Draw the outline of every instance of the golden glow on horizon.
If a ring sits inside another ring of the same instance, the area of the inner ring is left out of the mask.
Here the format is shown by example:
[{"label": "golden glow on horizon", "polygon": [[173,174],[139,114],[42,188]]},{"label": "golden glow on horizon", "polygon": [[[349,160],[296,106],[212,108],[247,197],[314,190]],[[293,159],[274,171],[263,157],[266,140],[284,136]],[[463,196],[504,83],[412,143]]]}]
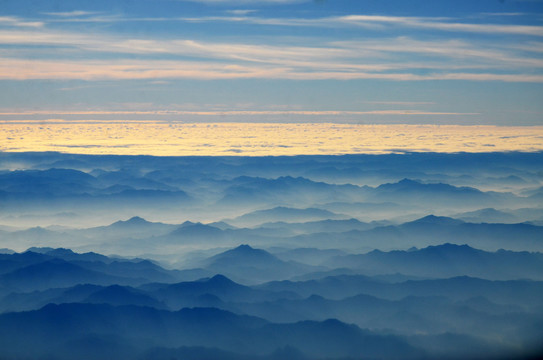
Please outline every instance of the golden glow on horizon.
[{"label": "golden glow on horizon", "polygon": [[407,151],[420,152],[479,152],[502,151],[543,151],[543,126],[529,127],[468,126],[446,125],[363,125],[318,123],[314,124],[226,123],[170,123],[143,121],[98,121],[72,122],[59,120],[55,121],[5,121],[0,123],[0,151],[11,152],[36,151],[57,151],[65,153],[176,156],[203,155],[209,156],[226,155],[257,156],[347,154],[375,154]]}]

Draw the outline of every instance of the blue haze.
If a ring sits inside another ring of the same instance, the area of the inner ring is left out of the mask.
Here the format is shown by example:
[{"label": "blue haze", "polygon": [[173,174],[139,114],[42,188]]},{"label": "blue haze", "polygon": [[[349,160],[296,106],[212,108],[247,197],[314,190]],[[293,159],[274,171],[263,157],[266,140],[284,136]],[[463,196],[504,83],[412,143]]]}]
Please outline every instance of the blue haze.
[{"label": "blue haze", "polygon": [[343,156],[227,157],[88,156],[53,153],[1,153],[0,160],[0,343],[3,358],[52,359],[210,359],[428,359],[536,358],[541,355],[543,279],[542,153],[433,154],[427,153]]}]

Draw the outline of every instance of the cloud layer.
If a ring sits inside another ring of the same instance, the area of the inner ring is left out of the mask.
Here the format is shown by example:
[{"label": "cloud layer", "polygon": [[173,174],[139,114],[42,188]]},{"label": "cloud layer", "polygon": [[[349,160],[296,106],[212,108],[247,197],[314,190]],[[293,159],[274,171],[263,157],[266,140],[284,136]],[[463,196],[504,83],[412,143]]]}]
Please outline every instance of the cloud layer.
[{"label": "cloud layer", "polygon": [[460,152],[517,151],[541,151],[543,147],[538,139],[543,136],[543,127],[528,128],[522,127],[406,125],[356,125],[321,123],[299,124],[211,123],[207,124],[185,123],[126,122],[101,122],[73,123],[59,122],[4,124],[0,129],[0,151],[54,151],[73,152],[90,154],[202,155],[238,155],[249,156],[276,155],[386,153],[404,151]]},{"label": "cloud layer", "polygon": [[206,104],[230,103],[220,110],[237,111],[236,103],[253,103],[251,107],[241,107],[255,116],[267,116],[269,110],[308,111],[316,116],[336,111],[354,116],[377,115],[397,116],[462,114],[473,119],[484,117],[488,123],[504,123],[507,115],[514,121],[524,116],[530,124],[538,123],[543,101],[537,89],[543,85],[543,27],[539,20],[542,14],[532,3],[493,5],[488,2],[488,8],[462,1],[450,9],[450,2],[437,3],[428,1],[427,7],[419,7],[425,0],[418,0],[413,6],[394,0],[387,6],[380,3],[348,1],[326,2],[286,0],[250,1],[203,0],[162,2],[152,6],[147,1],[135,0],[131,7],[115,0],[109,3],[98,1],[92,6],[76,1],[70,6],[44,4],[28,7],[29,0],[8,0],[0,13],[0,81],[5,96],[0,101],[0,112],[23,112],[28,109],[90,109],[132,111],[131,107],[118,109],[112,104],[151,103],[144,111],[157,111],[172,103],[172,110],[187,109],[202,113],[216,111]]}]

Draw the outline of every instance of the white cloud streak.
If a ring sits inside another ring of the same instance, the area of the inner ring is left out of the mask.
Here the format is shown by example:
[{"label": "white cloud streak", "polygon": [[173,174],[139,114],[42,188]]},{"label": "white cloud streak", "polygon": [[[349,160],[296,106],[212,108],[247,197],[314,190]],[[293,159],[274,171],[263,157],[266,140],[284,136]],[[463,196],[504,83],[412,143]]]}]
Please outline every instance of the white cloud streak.
[{"label": "white cloud streak", "polygon": [[433,105],[436,103],[434,102],[423,102],[403,101],[365,101],[364,103],[370,104],[385,105],[395,105],[408,106],[429,105]]},{"label": "white cloud streak", "polygon": [[0,26],[18,27],[31,28],[38,28],[43,27],[44,23],[40,21],[26,21],[16,17],[8,16],[0,16]]},{"label": "white cloud streak", "polygon": [[[539,37],[543,36],[543,26],[529,25],[455,22],[454,19],[443,17],[420,17],[369,15],[360,15],[354,14],[350,15],[314,18],[267,18],[247,15],[255,10],[227,10],[232,16],[171,17],[153,18],[133,18],[116,15],[83,17],[89,15],[95,15],[99,13],[82,11],[46,13],[62,19],[48,19],[48,21],[59,22],[65,21],[82,22],[146,22],[173,21],[196,22],[234,22],[258,25],[302,27],[339,27],[343,26],[368,28],[376,30],[385,30],[395,27],[413,28],[453,32],[459,32],[478,33],[495,35],[503,34],[535,36]],[[215,0],[195,0],[193,1],[220,4],[234,4],[283,3],[294,3],[305,2],[308,0],[270,0],[266,1],[254,0],[239,1]],[[519,13],[501,13],[496,15],[523,15]]]},{"label": "white cloud streak", "polygon": [[233,10],[226,10],[227,13],[235,15],[247,15],[251,13],[257,12],[257,10],[251,9],[235,9]]},{"label": "white cloud streak", "polygon": [[283,111],[259,110],[210,111],[194,111],[172,110],[140,111],[50,111],[46,110],[40,111],[16,112],[0,112],[0,116],[22,116],[45,115],[60,115],[64,116],[69,115],[132,115],[184,115],[207,116],[251,116],[274,115],[290,115],[313,116],[333,116],[356,115],[435,115],[460,116],[477,115],[480,113],[440,112],[435,112],[419,110],[404,109],[402,110],[382,110],[360,111],[306,111],[300,110],[293,111],[289,110]]},{"label": "white cloud streak", "polygon": [[[313,43],[298,39],[298,44],[281,45],[281,39],[275,39],[275,44],[254,44],[238,42],[210,42],[180,39],[133,38],[111,35],[99,35],[65,31],[39,30],[13,28],[0,30],[0,45],[11,45],[3,50],[3,56],[0,60],[0,79],[24,80],[37,79],[121,80],[136,79],[223,79],[268,78],[306,80],[326,80],[380,79],[398,81],[453,80],[522,82],[543,82],[543,61],[536,50],[530,52],[530,48],[537,48],[542,42],[517,42],[513,44],[459,40],[418,40],[403,36],[376,40],[338,41]],[[437,24],[439,19],[430,20],[418,18],[353,15],[324,19],[328,21],[413,24]],[[87,60],[72,60],[62,57],[76,52],[86,55]],[[75,11],[71,13],[56,13],[62,17],[86,15],[88,13]],[[20,19],[3,17],[0,22],[19,23]],[[115,54],[115,60],[103,60],[104,54]],[[30,60],[20,54],[30,54],[36,60]],[[164,60],[166,54],[170,60]],[[526,56],[527,51],[533,56]],[[51,59],[44,59],[40,54]]]},{"label": "white cloud streak", "polygon": [[0,79],[9,80],[50,79],[67,80],[74,79],[91,81],[96,80],[140,80],[163,79],[200,79],[204,80],[223,79],[250,79],[254,78],[269,79],[314,80],[342,80],[373,79],[398,81],[457,80],[482,81],[529,82],[543,82],[543,75],[517,74],[465,73],[436,72],[424,75],[406,72],[398,73],[377,73],[358,71],[303,71],[286,67],[227,64],[222,63],[154,60],[144,61],[129,60],[59,61],[12,59],[0,59]]},{"label": "white cloud streak", "polygon": [[493,24],[489,23],[479,24],[457,22],[453,22],[446,18],[401,17],[395,16],[363,15],[348,15],[340,16],[311,19],[295,18],[272,18],[246,17],[241,16],[237,17],[213,17],[181,18],[180,20],[196,22],[214,22],[218,21],[231,22],[240,22],[263,25],[288,26],[336,27],[337,26],[347,26],[364,27],[376,29],[386,29],[385,25],[400,27],[418,28],[454,32],[463,32],[493,34],[515,34],[520,35],[543,36],[543,26],[521,25]]},{"label": "white cloud streak", "polygon": [[63,17],[77,17],[93,15],[98,14],[98,12],[83,11],[79,10],[73,10],[75,11],[65,12],[49,12],[43,14],[54,16]]},{"label": "white cloud streak", "polygon": [[[237,43],[217,43],[197,41],[186,39],[163,40],[130,38],[107,36],[100,37],[77,33],[42,31],[0,31],[0,44],[19,45],[44,45],[76,48],[80,50],[99,53],[108,52],[120,54],[161,55],[166,54],[184,56],[231,60],[238,60],[257,63],[281,64],[291,66],[311,66],[312,62],[317,61],[317,67],[329,60],[332,67],[345,67],[340,61],[347,60],[356,68],[379,70],[385,70],[398,67],[392,62],[387,63],[382,61],[387,55],[397,53],[415,53],[427,56],[434,56],[452,59],[464,59],[471,60],[470,64],[464,67],[493,64],[519,66],[543,67],[543,59],[515,55],[514,50],[519,48],[518,44],[511,45],[511,49],[503,48],[483,48],[479,45],[456,40],[442,41],[420,41],[405,37],[363,41],[340,41],[321,44],[317,46],[301,46],[261,45]],[[382,60],[377,63],[354,64],[353,60],[367,60],[373,58]],[[484,60],[487,62],[476,64],[473,60]]]}]

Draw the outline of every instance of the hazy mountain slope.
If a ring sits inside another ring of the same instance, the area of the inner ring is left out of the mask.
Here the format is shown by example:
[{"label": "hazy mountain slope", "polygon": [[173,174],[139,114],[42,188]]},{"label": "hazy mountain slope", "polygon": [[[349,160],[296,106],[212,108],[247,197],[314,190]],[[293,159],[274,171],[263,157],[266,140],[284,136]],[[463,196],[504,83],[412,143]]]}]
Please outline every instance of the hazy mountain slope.
[{"label": "hazy mountain slope", "polygon": [[489,279],[524,279],[543,280],[543,253],[515,252],[502,250],[495,252],[487,252],[475,249],[465,245],[444,244],[413,251],[399,251],[383,252],[376,250],[366,254],[358,255],[349,255],[336,257],[324,263],[331,267],[347,267],[368,274],[384,274],[399,273],[407,275],[427,277],[450,277],[464,275]]},{"label": "hazy mountain slope", "polygon": [[[133,348],[142,352],[152,347],[208,346],[247,354],[265,355],[288,345],[299,349],[310,356],[344,357],[349,356],[360,357],[365,356],[390,358],[400,356],[408,358],[423,354],[399,339],[392,336],[382,336],[333,320],[322,322],[305,322],[289,324],[272,324],[258,318],[238,315],[211,308],[183,309],[177,312],[162,311],[150,308],[132,306],[112,307],[108,305],[78,304],[65,304],[63,305],[49,305],[37,311],[4,314],[0,315],[0,345],[5,353],[22,356],[32,356],[47,354],[65,358],[72,342],[88,341],[89,337],[102,338],[110,333],[119,334],[122,341],[115,341],[120,344],[130,344]],[[98,343],[96,348],[86,348],[88,358],[99,358],[103,345]],[[25,346],[32,341],[33,347]]]},{"label": "hazy mountain slope", "polygon": [[382,250],[403,249],[448,243],[460,245],[467,244],[472,247],[489,251],[504,249],[515,251],[543,251],[543,227],[529,224],[504,224],[466,223],[455,219],[430,215],[420,219],[398,225],[377,226],[372,229],[362,231],[354,230],[343,232],[305,234],[287,238],[289,242],[304,246],[332,247],[352,249],[360,252],[365,250],[378,249]]},{"label": "hazy mountain slope", "polygon": [[543,153],[502,153],[468,154],[405,153],[377,155],[254,157],[197,157],[93,156],[53,153],[0,153],[0,249],[0,288],[0,357],[23,359],[239,359],[406,359],[523,358],[541,342],[543,318],[543,236],[541,198]]},{"label": "hazy mountain slope", "polygon": [[237,218],[225,220],[228,223],[239,226],[251,226],[271,222],[283,221],[288,222],[297,222],[323,220],[346,218],[344,215],[336,214],[329,211],[316,208],[300,208],[274,207],[276,208],[255,211],[241,216]]},{"label": "hazy mountain slope", "polygon": [[456,301],[460,301],[479,296],[488,298],[497,303],[504,304],[519,304],[534,307],[541,306],[541,299],[543,295],[543,282],[526,280],[492,281],[464,276],[445,279],[413,280],[395,283],[391,283],[361,275],[341,275],[328,277],[321,279],[295,282],[291,281],[275,281],[256,287],[259,289],[276,292],[287,291],[296,293],[303,297],[308,297],[314,294],[330,299],[339,299],[360,294],[366,294],[385,299],[396,300],[412,295],[423,296],[444,296]]},{"label": "hazy mountain slope", "polygon": [[247,245],[241,245],[238,247],[216,255],[206,260],[202,267],[208,270],[223,274],[235,280],[245,283],[256,283],[268,281],[275,279],[286,279],[303,274],[316,271],[323,269],[315,266],[308,265],[293,261],[284,261],[269,253],[260,249],[255,249]]},{"label": "hazy mountain slope", "polygon": [[168,305],[172,309],[178,309],[182,307],[193,306],[201,306],[206,304],[210,301],[245,302],[274,300],[280,298],[297,298],[296,294],[292,292],[286,291],[273,292],[265,291],[242,285],[234,282],[222,275],[217,275],[211,278],[206,278],[196,281],[184,282],[173,284],[150,284],[141,286],[140,289],[144,291],[148,294]]},{"label": "hazy mountain slope", "polygon": [[80,266],[58,259],[53,259],[23,267],[0,276],[0,288],[9,289],[12,291],[23,291],[44,290],[50,288],[66,287],[78,284],[84,284],[88,283],[101,285],[121,283],[124,284],[132,284],[136,282],[134,279],[118,277],[86,269]]}]

